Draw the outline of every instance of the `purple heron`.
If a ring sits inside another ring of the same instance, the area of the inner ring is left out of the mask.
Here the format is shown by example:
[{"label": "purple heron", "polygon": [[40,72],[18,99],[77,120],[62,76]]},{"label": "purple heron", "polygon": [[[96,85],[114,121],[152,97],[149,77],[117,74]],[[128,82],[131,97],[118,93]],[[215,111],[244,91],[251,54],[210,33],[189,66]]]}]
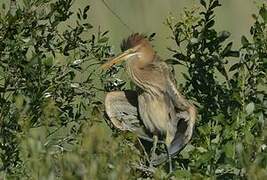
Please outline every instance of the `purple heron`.
[{"label": "purple heron", "polygon": [[[116,64],[126,61],[126,65],[127,71],[134,84],[138,87],[137,91],[117,91],[107,93],[105,100],[105,107],[106,113],[115,127],[121,130],[126,130],[134,132],[140,137],[146,140],[154,142],[151,152],[152,165],[156,165],[162,162],[161,160],[155,160],[156,155],[155,152],[158,142],[163,142],[167,148],[167,155],[162,159],[166,160],[177,154],[189,141],[191,139],[196,118],[196,108],[177,90],[168,66],[156,53],[153,49],[149,41],[142,35],[137,33],[131,35],[122,42],[121,47],[124,52],[120,55],[105,63],[101,68],[109,68],[115,64]],[[171,160],[170,162],[170,169],[171,167]]]}]

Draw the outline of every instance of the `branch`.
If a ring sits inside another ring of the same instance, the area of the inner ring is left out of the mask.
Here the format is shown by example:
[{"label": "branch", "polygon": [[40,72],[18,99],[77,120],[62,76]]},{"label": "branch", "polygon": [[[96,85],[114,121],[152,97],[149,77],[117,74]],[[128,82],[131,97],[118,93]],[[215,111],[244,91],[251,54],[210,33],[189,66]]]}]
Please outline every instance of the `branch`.
[{"label": "branch", "polygon": [[120,21],[127,29],[133,33],[134,32],[133,29],[130,28],[122,19],[111,7],[107,4],[108,3],[104,1],[106,0],[102,0],[103,3],[106,8]]}]

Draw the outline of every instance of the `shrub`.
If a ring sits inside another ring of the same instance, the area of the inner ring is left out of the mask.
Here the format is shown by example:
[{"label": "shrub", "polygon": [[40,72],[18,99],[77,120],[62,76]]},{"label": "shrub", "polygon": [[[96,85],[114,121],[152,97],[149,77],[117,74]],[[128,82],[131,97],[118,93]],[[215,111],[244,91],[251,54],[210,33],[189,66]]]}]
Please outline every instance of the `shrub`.
[{"label": "shrub", "polygon": [[[138,144],[138,140],[133,134],[112,131],[103,120],[103,91],[111,91],[134,86],[119,79],[122,67],[117,65],[105,73],[99,71],[99,65],[107,58],[113,56],[112,50],[109,44],[108,31],[102,32],[99,27],[97,34],[92,33],[93,28],[88,19],[89,6],[73,11],[73,0],[31,0],[17,1],[11,0],[11,6],[0,17],[0,133],[0,177],[11,179],[131,179],[147,177],[148,173],[139,172],[136,166],[146,160]],[[267,57],[267,12],[266,5],[261,5],[258,15],[253,15],[255,22],[250,29],[251,37],[242,36],[240,49],[232,49],[233,42],[229,42],[230,33],[226,31],[218,32],[214,29],[215,19],[214,11],[220,6],[219,0],[200,0],[201,9],[185,9],[183,18],[176,20],[171,16],[166,21],[177,47],[171,50],[172,58],[165,61],[176,71],[176,66],[181,66],[186,70],[183,74],[185,82],[179,83],[181,91],[197,105],[199,114],[192,142],[174,159],[175,171],[168,175],[164,165],[158,167],[153,177],[157,179],[171,178],[190,179],[265,179],[267,175],[266,121],[267,111],[266,79]]]},{"label": "shrub", "polygon": [[243,35],[241,39],[242,46],[236,50],[232,49],[233,42],[229,42],[230,33],[226,31],[218,32],[214,29],[215,19],[214,10],[220,6],[219,0],[200,1],[202,8],[198,14],[196,9],[192,10],[185,10],[185,16],[181,21],[173,22],[172,18],[168,18],[166,23],[173,33],[172,39],[176,42],[177,49],[171,50],[173,53],[173,58],[168,61],[174,65],[180,65],[186,68],[187,73],[183,74],[186,81],[182,86],[187,96],[193,99],[198,106],[199,116],[192,142],[180,155],[177,160],[179,170],[175,175],[190,178],[197,177],[205,178],[231,179],[242,178],[261,179],[267,176],[266,165],[266,114],[267,116],[266,106],[267,98],[266,89],[267,31],[266,27],[267,19],[267,12],[265,4],[260,8],[259,15],[253,15],[255,22],[250,31],[252,40],[250,41]]},{"label": "shrub", "polygon": [[[126,155],[120,150],[119,143],[110,136],[110,131],[105,127],[97,124],[100,118],[99,84],[97,79],[98,73],[97,68],[100,61],[112,55],[108,40],[107,32],[100,31],[96,34],[91,33],[92,27],[87,18],[90,5],[78,10],[76,16],[72,10],[73,0],[46,1],[32,0],[26,0],[21,2],[11,1],[11,8],[7,9],[5,14],[1,14],[0,21],[0,98],[1,105],[0,116],[0,163],[0,177],[27,179],[44,179],[60,177],[64,179],[88,178],[92,179],[110,177],[114,179],[122,178],[130,173],[126,169],[124,173],[117,173],[127,166],[124,162],[126,158],[120,159]],[[74,24],[70,24],[69,19],[78,19]]]}]

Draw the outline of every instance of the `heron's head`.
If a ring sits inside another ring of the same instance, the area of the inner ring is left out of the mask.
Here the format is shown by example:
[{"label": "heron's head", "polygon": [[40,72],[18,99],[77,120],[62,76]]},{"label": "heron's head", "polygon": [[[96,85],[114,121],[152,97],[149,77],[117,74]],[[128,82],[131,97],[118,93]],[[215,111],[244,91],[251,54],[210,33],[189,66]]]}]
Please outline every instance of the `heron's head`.
[{"label": "heron's head", "polygon": [[126,39],[124,40],[123,41],[121,45],[121,49],[123,52],[123,53],[107,62],[100,67],[105,68],[109,68],[115,64],[117,64],[127,60],[134,56],[137,57],[134,59],[144,61],[143,63],[154,61],[153,60],[155,52],[152,47],[152,46],[149,42],[143,35],[136,33],[131,35]]}]

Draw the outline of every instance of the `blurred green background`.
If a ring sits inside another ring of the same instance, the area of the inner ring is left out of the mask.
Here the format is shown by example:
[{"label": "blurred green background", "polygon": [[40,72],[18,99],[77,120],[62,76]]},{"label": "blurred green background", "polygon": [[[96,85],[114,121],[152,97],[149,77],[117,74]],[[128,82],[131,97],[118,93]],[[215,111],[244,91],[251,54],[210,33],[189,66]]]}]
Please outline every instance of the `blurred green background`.
[{"label": "blurred green background", "polygon": [[[98,25],[103,31],[108,30],[110,31],[110,42],[113,46],[115,53],[119,52],[120,43],[122,39],[126,37],[133,32],[148,33],[154,32],[157,34],[154,43],[155,48],[163,58],[168,58],[170,53],[168,51],[166,47],[172,47],[173,43],[169,37],[170,31],[164,23],[167,17],[171,15],[179,19],[185,7],[192,8],[196,7],[199,4],[197,0],[104,0],[109,7],[106,7],[102,0],[75,0],[73,8],[75,13],[78,8],[82,8],[89,4],[91,7],[88,20],[94,27],[94,31],[98,32]],[[227,30],[232,34],[230,39],[239,43],[241,35],[249,35],[249,29],[253,22],[252,14],[256,13],[257,5],[261,0],[254,1],[252,0],[226,0],[221,2],[223,7],[217,9],[216,14],[216,26],[218,30]],[[121,18],[122,22],[112,13],[110,9],[116,13]],[[2,3],[6,3],[7,7],[10,1],[8,0],[1,0]],[[235,48],[239,46],[239,44],[234,44]],[[70,24],[75,22],[74,18],[71,23]],[[128,28],[123,23],[127,24]]]},{"label": "blurred green background", "polygon": [[[165,47],[171,47],[173,42],[169,39],[170,31],[164,24],[165,19],[171,14],[175,17],[180,18],[182,12],[185,7],[193,7],[199,4],[197,0],[104,0],[115,13],[132,29],[136,32],[149,33],[155,32],[157,34],[154,43],[156,49],[163,58],[167,58],[170,53],[168,51]],[[221,1],[222,7],[216,10],[216,27],[220,30],[226,30],[232,33],[231,39],[239,43],[241,35],[245,35],[249,34],[249,29],[253,22],[251,14],[256,12],[257,3],[252,0],[227,0]],[[78,0],[75,7],[80,7],[81,5],[92,4],[92,9],[90,12],[92,23],[96,26],[100,25],[103,30],[110,29],[111,44],[115,46],[116,53],[118,52],[120,43],[122,39],[128,36],[131,32],[104,4],[102,0],[90,0],[92,1]],[[236,47],[239,44],[235,44]]]}]

